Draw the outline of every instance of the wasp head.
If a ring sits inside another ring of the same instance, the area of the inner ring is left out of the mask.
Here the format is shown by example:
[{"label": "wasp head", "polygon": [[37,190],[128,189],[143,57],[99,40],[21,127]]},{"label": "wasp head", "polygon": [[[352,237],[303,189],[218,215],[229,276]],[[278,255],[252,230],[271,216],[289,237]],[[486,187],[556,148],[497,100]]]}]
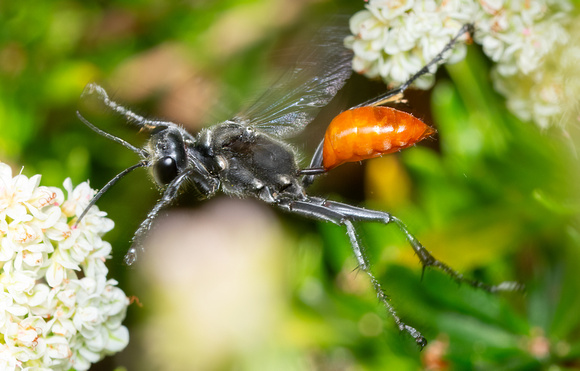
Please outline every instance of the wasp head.
[{"label": "wasp head", "polygon": [[182,134],[182,130],[176,127],[163,126],[159,126],[154,128],[147,146],[151,165],[151,172],[156,183],[163,187],[167,185],[187,168],[187,156],[185,139]]},{"label": "wasp head", "polygon": [[198,143],[198,138],[194,137],[183,128],[175,124],[169,122],[164,125],[159,125],[152,129],[150,139],[145,147],[148,154],[148,159],[154,180],[162,188],[166,188],[180,177],[185,176],[194,189],[198,199],[208,198],[216,192],[219,186],[219,181],[214,171],[216,167],[214,158],[207,153]]}]

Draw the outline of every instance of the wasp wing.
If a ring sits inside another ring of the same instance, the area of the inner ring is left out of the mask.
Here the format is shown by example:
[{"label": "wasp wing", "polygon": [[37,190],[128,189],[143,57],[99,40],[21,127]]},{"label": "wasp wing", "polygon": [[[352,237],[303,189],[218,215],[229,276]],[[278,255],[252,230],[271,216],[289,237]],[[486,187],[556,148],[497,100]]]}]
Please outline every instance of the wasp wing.
[{"label": "wasp wing", "polygon": [[314,40],[307,50],[298,57],[296,65],[286,73],[263,94],[261,98],[243,112],[234,117],[233,121],[258,128],[259,130],[280,138],[287,138],[298,134],[316,117],[322,107],[326,106],[342,87],[351,74],[352,70],[352,52],[343,46],[343,41],[345,34],[344,28],[334,27],[328,27]]}]

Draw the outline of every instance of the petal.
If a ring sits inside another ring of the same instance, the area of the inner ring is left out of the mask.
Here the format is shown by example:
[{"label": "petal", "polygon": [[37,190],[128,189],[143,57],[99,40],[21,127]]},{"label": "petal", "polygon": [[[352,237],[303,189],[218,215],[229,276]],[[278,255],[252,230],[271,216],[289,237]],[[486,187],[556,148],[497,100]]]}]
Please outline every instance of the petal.
[{"label": "petal", "polygon": [[123,326],[121,326],[114,330],[109,332],[109,336],[106,344],[105,349],[110,352],[118,352],[124,349],[127,345],[129,341],[129,332],[127,328]]},{"label": "petal", "polygon": [[52,262],[47,270],[45,275],[47,282],[50,287],[55,287],[59,286],[62,282],[65,276],[65,271],[64,267],[60,264],[58,264],[55,260],[51,259]]}]

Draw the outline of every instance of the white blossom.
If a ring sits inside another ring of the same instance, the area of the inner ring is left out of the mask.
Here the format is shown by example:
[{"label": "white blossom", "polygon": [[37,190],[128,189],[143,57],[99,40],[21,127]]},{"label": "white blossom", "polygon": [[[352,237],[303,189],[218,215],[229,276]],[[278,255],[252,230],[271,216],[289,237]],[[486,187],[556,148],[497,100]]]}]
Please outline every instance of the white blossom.
[{"label": "white blossom", "polygon": [[0,347],[0,370],[85,370],[105,356],[122,350],[128,343],[128,331],[122,324],[129,301],[115,280],[108,280],[105,260],[110,257],[111,245],[102,240],[102,235],[112,229],[115,224],[94,205],[77,226],[76,222],[95,192],[85,182],[74,188],[70,179],[65,180],[64,186],[67,196],[58,188],[40,186],[40,174],[29,178],[21,174],[13,177],[11,167],[0,162],[0,335],[4,340]]},{"label": "white blossom", "polygon": [[497,73],[506,76],[520,73],[526,75],[540,67],[545,57],[560,45],[567,43],[570,37],[566,29],[566,24],[570,21],[567,13],[572,8],[567,1],[552,3],[548,1],[536,0],[532,1],[516,0],[511,0],[492,5],[484,2],[476,17],[476,27],[475,40],[482,45],[484,51],[496,64]]},{"label": "white blossom", "polygon": [[[580,29],[578,16],[574,19],[568,14],[571,8],[568,2],[553,2],[545,1],[539,7],[536,1],[528,8],[516,11],[511,8],[504,11],[512,21],[503,33],[495,32],[496,38],[493,42],[500,45],[496,53],[497,65],[492,74],[495,88],[506,97],[508,109],[520,119],[533,122],[543,129],[553,126],[564,127],[574,122],[578,124],[580,120],[580,110],[578,96],[580,96],[580,75],[577,64],[580,59],[580,40],[577,36]],[[511,43],[510,47],[502,43],[501,39]],[[485,36],[489,40],[494,33]],[[503,49],[508,50],[502,54]]]},{"label": "white blossom", "polygon": [[[355,14],[350,21],[352,36],[345,38],[345,45],[354,51],[353,70],[372,78],[380,76],[389,84],[399,84],[406,81],[439,53],[459,31],[464,24],[472,22],[478,8],[473,1],[463,0],[438,1],[432,0],[370,0],[365,9]],[[460,44],[447,56],[452,62],[461,60],[465,53],[465,46]],[[432,84],[432,77],[424,76],[415,81],[417,86],[427,88]],[[466,34],[463,39],[469,38]]]}]

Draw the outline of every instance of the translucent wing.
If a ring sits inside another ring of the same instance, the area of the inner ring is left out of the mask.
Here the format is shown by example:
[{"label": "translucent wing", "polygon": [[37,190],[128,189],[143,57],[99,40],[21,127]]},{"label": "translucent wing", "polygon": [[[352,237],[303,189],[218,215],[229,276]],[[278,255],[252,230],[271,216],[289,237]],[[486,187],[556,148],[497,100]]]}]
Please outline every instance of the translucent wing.
[{"label": "translucent wing", "polygon": [[285,74],[274,84],[251,106],[232,120],[258,128],[262,131],[281,138],[291,137],[302,131],[316,116],[322,107],[328,104],[331,100],[342,87],[351,74],[352,53],[343,46],[343,40],[346,29],[338,27],[327,27],[317,37],[309,48],[299,56],[295,67]]}]

